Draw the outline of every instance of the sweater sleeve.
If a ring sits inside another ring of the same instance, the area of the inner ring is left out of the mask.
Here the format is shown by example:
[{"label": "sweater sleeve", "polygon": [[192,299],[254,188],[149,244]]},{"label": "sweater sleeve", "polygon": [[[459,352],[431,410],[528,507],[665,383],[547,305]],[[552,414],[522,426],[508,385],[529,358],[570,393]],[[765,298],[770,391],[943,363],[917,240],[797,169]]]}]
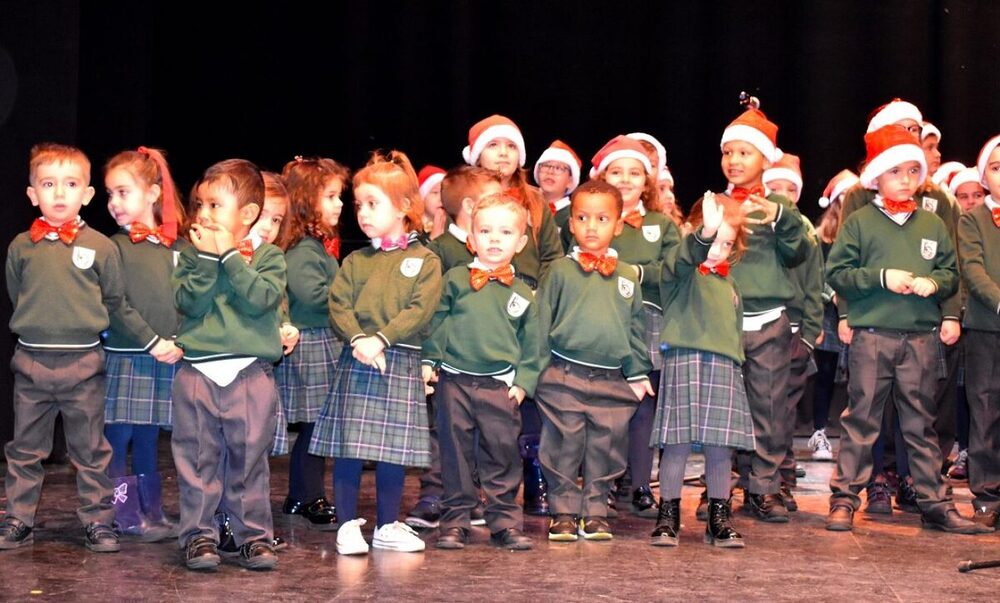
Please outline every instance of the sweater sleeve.
[{"label": "sweater sleeve", "polygon": [[988,273],[985,266],[985,257],[984,238],[976,220],[972,214],[963,214],[959,220],[958,226],[959,248],[959,254],[961,265],[961,277],[970,295],[975,298],[988,308],[995,309],[1000,313],[1000,286]]},{"label": "sweater sleeve", "polygon": [[533,397],[542,370],[547,362],[547,357],[543,358],[540,354],[540,339],[543,332],[540,328],[540,315],[537,300],[531,300],[518,326],[517,336],[520,346],[520,361],[515,368],[514,384],[524,389],[528,397]]},{"label": "sweater sleeve", "polygon": [[20,291],[21,283],[21,270],[20,255],[16,246],[17,238],[9,244],[5,269],[8,294],[12,304],[16,306],[18,296]]},{"label": "sweater sleeve", "polygon": [[354,260],[353,253],[347,257],[335,276],[329,288],[328,303],[328,308],[331,325],[333,329],[342,340],[349,342],[366,335],[362,329],[353,310],[354,296],[353,270]]},{"label": "sweater sleeve", "polygon": [[622,367],[623,373],[627,381],[639,381],[647,377],[652,368],[647,345],[645,339],[645,315],[642,300],[641,287],[635,287],[632,300],[629,339],[630,355],[623,360]]},{"label": "sweater sleeve", "polygon": [[275,247],[268,245],[259,251],[260,257],[254,265],[247,264],[235,248],[223,254],[220,260],[222,266],[226,271],[235,294],[231,298],[234,307],[249,316],[255,317],[276,311],[285,293],[286,286],[287,270],[283,253]]},{"label": "sweater sleeve", "polygon": [[646,284],[653,282],[660,278],[663,261],[670,255],[672,250],[680,244],[680,233],[676,226],[672,220],[665,220],[663,227],[663,232],[660,241],[660,249],[657,257],[654,261],[638,264],[640,267],[640,284]]},{"label": "sweater sleeve", "polygon": [[953,240],[942,220],[939,225],[938,246],[934,268],[928,276],[939,286],[934,296],[941,302],[943,315],[945,307],[950,306],[952,310],[951,317],[957,320],[960,309],[960,301],[956,301],[959,288],[959,282],[956,255]]},{"label": "sweater sleeve", "polygon": [[543,213],[542,223],[538,236],[538,249],[540,265],[540,276],[543,276],[546,272],[550,263],[556,259],[564,255],[563,246],[559,237],[559,232],[552,215],[550,211],[546,208]]},{"label": "sweater sleeve", "polygon": [[442,280],[440,259],[432,253],[427,253],[421,266],[411,297],[401,311],[388,322],[377,334],[390,346],[401,340],[408,339],[417,334],[426,327],[439,303],[442,292]]},{"label": "sweater sleeve", "polygon": [[449,317],[451,313],[455,295],[455,290],[452,279],[446,276],[444,280],[443,293],[430,322],[428,337],[422,343],[422,364],[426,364],[438,369],[443,359],[448,340]]},{"label": "sweater sleeve", "polygon": [[783,265],[790,268],[800,265],[807,257],[812,243],[806,235],[806,226],[800,213],[790,204],[779,203],[779,214],[774,224],[776,249],[779,258]]},{"label": "sweater sleeve", "polygon": [[[881,270],[861,267],[859,220],[852,215],[842,226],[828,256],[827,280],[837,293],[839,299],[847,301],[864,297],[871,291],[882,288]],[[846,313],[846,306],[837,308],[842,316]]]},{"label": "sweater sleeve", "polygon": [[672,247],[662,262],[661,276],[662,282],[668,282],[685,278],[699,265],[706,260],[709,251],[716,237],[703,237],[703,228],[699,227],[697,231],[692,232],[687,235],[676,245]]},{"label": "sweater sleeve", "polygon": [[102,300],[110,315],[117,323],[123,327],[130,336],[143,345],[143,350],[148,351],[158,342],[160,338],[138,312],[128,304],[125,293],[123,265],[119,249],[113,243],[103,263],[99,268],[99,276],[102,295]]},{"label": "sweater sleeve", "polygon": [[820,247],[815,241],[811,239],[809,252],[805,262],[797,268],[804,271],[803,304],[803,311],[799,333],[802,339],[810,349],[814,348],[817,339],[822,331],[822,324],[824,312],[823,292],[824,288],[822,253]]},{"label": "sweater sleeve", "polygon": [[219,266],[219,258],[215,255],[199,251],[192,245],[185,248],[180,254],[172,276],[172,283],[175,294],[175,304],[178,310],[187,317],[194,318],[204,316],[212,307],[216,291]]},{"label": "sweater sleeve", "polygon": [[305,306],[312,308],[322,308],[328,303],[329,288],[332,280],[327,273],[327,258],[323,256],[316,246],[300,244],[286,253],[286,260],[288,272],[287,284],[289,295]]}]

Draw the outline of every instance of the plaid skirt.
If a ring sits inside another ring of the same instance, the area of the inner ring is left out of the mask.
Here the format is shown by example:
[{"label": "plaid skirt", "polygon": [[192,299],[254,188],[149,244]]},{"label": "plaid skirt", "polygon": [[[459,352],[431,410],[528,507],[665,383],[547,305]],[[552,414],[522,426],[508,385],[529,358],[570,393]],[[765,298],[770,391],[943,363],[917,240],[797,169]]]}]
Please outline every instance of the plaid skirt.
[{"label": "plaid skirt", "polygon": [[662,360],[662,355],[660,339],[664,319],[662,311],[645,303],[643,307],[645,315],[644,320],[645,330],[644,334],[652,365],[655,369],[661,366]]},{"label": "plaid skirt", "polygon": [[276,406],[276,425],[274,439],[270,453],[270,456],[274,457],[284,455],[289,452],[288,432],[285,411],[280,401]]},{"label": "plaid skirt", "polygon": [[108,352],[106,356],[106,401],[105,423],[123,423],[145,425],[157,425],[169,428],[172,424],[172,384],[176,366],[159,362],[147,353],[133,354]]},{"label": "plaid skirt", "polygon": [[299,341],[292,353],[282,359],[276,370],[275,376],[285,417],[288,423],[315,422],[332,387],[337,361],[343,346],[330,327],[301,329]]},{"label": "plaid skirt", "polygon": [[385,350],[386,366],[385,374],[354,359],[350,347],[344,346],[336,371],[333,387],[316,422],[309,450],[311,454],[339,458],[350,458],[426,468],[430,463],[428,418],[420,365],[420,351],[394,347]]},{"label": "plaid skirt", "polygon": [[714,353],[682,348],[672,348],[664,352],[658,404],[656,411],[650,445],[656,447],[673,444],[696,443],[754,451],[754,430],[741,369],[732,359]]}]

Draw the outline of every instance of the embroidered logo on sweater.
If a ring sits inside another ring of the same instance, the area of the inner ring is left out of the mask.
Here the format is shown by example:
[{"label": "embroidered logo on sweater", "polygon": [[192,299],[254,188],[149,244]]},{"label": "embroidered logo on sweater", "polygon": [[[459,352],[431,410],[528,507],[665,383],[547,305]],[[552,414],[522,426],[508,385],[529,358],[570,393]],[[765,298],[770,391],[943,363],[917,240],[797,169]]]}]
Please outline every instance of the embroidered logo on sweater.
[{"label": "embroidered logo on sweater", "polygon": [[622,297],[626,299],[631,299],[634,294],[634,290],[635,286],[633,282],[623,277],[619,277],[618,282],[618,290]]},{"label": "embroidered logo on sweater", "polygon": [[72,260],[74,265],[80,269],[89,269],[93,264],[96,254],[95,250],[79,246],[73,246]]},{"label": "embroidered logo on sweater", "polygon": [[522,316],[530,304],[529,300],[528,300],[516,293],[512,293],[506,305],[506,310],[509,315],[514,318],[518,318]]},{"label": "embroidered logo on sweater", "polygon": [[653,224],[655,225],[644,225],[642,228],[642,233],[645,239],[649,242],[657,242],[661,237],[661,229],[659,225]]},{"label": "embroidered logo on sweater", "polygon": [[936,256],[938,242],[936,241],[922,238],[920,250],[922,259],[931,260]]},{"label": "embroidered logo on sweater", "polygon": [[400,271],[403,276],[408,278],[412,278],[418,275],[422,267],[423,262],[423,258],[405,258],[400,265]]},{"label": "embroidered logo on sweater", "polygon": [[935,198],[927,196],[923,196],[922,199],[922,209],[929,212],[936,212],[938,205],[938,200]]}]

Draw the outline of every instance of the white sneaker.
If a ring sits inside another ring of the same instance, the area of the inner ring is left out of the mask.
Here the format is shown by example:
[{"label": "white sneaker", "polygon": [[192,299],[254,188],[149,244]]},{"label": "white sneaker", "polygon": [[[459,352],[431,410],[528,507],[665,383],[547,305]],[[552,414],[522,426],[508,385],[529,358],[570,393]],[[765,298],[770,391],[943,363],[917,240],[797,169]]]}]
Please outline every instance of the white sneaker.
[{"label": "white sneaker", "polygon": [[338,531],[336,543],[337,552],[342,555],[360,555],[367,554],[369,550],[369,545],[365,540],[361,532],[361,526],[366,524],[366,519],[358,518],[341,524]]},{"label": "white sneaker", "polygon": [[820,429],[815,431],[809,440],[808,445],[812,451],[812,459],[818,461],[833,461],[833,456],[832,447],[827,437],[824,429]]},{"label": "white sneaker", "polygon": [[405,552],[417,552],[425,550],[425,544],[413,529],[404,523],[397,521],[377,528],[374,535],[372,544],[373,548]]}]

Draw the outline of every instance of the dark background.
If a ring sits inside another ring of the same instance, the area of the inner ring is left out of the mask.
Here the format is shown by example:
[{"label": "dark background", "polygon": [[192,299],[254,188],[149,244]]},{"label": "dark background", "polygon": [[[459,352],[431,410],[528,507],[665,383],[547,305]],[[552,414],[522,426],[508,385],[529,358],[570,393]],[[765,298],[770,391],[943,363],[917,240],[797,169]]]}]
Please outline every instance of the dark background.
[{"label": "dark background", "polygon": [[[818,216],[815,202],[829,178],[843,167],[855,167],[864,155],[862,139],[869,111],[897,96],[915,102],[942,131],[944,159],[973,163],[981,143],[1000,130],[999,3],[988,1],[723,1],[559,2],[550,1],[273,3],[268,10],[214,3],[25,1],[0,3],[0,241],[4,246],[36,216],[26,197],[28,150],[43,139],[79,145],[92,158],[97,195],[82,217],[108,234],[113,229],[101,183],[101,164],[118,151],[142,145],[166,148],[179,188],[186,191],[206,166],[227,157],[244,157],[275,171],[296,154],[330,156],[356,169],[376,147],[405,149],[417,167],[428,162],[448,168],[460,162],[470,124],[492,113],[503,113],[519,124],[526,138],[529,168],[550,140],[562,138],[586,161],[612,135],[638,130],[656,135],[666,146],[680,201],[686,206],[706,188],[721,189],[718,142],[723,129],[740,111],[736,99],[742,89],[761,97],[763,110],[780,126],[779,147],[802,156],[805,184],[801,205],[806,215]],[[7,441],[12,430],[10,356],[14,340],[5,328],[0,333],[0,440]],[[9,320],[10,304],[5,294],[0,305],[0,319]],[[357,232],[348,211],[344,219],[348,237]]]}]

